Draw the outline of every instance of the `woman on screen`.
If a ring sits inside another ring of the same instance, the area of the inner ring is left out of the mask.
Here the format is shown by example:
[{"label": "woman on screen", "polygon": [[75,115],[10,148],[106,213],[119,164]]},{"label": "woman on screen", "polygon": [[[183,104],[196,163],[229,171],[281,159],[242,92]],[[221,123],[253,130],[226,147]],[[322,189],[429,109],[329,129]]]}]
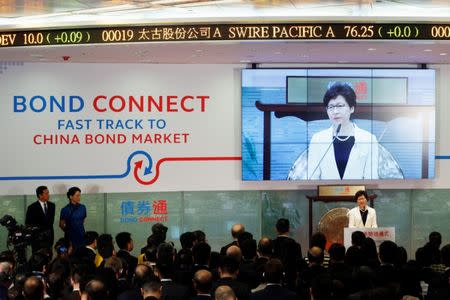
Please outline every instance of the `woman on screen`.
[{"label": "woman on screen", "polygon": [[350,210],[347,215],[349,219],[349,223],[348,228],[377,228],[377,222],[375,209],[372,208],[367,205],[368,196],[365,191],[360,190],[355,194],[354,198],[358,206]]},{"label": "woman on screen", "polygon": [[351,116],[354,112],[356,108],[356,94],[350,85],[346,83],[336,82],[331,85],[324,95],[323,101],[328,117],[331,122],[331,126],[327,129],[321,131],[313,135],[308,149],[306,162],[301,156],[296,161],[292,167],[288,177],[291,180],[306,179],[310,180],[323,179],[378,179],[378,142],[375,136],[369,132],[360,128],[351,120]]}]

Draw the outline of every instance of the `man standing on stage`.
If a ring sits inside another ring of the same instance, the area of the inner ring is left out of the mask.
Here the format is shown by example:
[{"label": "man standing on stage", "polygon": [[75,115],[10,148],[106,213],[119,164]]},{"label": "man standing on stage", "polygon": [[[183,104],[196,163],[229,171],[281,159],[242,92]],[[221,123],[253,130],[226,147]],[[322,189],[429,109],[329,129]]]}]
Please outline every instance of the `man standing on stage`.
[{"label": "man standing on stage", "polygon": [[60,221],[59,225],[61,229],[65,232],[65,236],[66,240],[70,240],[74,249],[85,246],[84,243],[84,236],[85,232],[84,225],[84,221],[87,215],[86,208],[83,204],[80,204],[81,196],[81,190],[77,187],[72,187],[67,191],[67,196],[69,200],[69,204],[62,208],[60,215]]},{"label": "man standing on stage", "polygon": [[31,245],[33,254],[34,253],[42,248],[52,249],[54,238],[54,233],[53,226],[55,214],[55,204],[49,201],[50,196],[48,188],[45,186],[40,186],[36,189],[36,193],[38,200],[29,205],[27,209],[26,216],[25,224],[28,226],[34,226],[39,228],[34,235]]}]

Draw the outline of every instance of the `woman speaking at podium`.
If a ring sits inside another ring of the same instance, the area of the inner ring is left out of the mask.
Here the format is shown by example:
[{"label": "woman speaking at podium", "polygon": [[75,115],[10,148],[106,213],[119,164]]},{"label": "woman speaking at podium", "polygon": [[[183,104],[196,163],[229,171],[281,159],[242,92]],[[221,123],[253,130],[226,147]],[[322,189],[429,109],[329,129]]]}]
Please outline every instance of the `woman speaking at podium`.
[{"label": "woman speaking at podium", "polygon": [[349,218],[349,223],[348,228],[377,228],[376,211],[372,208],[367,205],[368,197],[367,193],[361,190],[356,192],[354,198],[357,202],[358,206],[350,210],[347,215]]}]

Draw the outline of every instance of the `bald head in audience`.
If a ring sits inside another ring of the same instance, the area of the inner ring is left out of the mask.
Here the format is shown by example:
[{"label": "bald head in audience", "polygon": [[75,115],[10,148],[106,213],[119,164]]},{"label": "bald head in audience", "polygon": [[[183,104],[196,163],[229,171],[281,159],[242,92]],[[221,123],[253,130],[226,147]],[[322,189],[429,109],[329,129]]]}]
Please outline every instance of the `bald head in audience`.
[{"label": "bald head in audience", "polygon": [[223,285],[221,286],[220,286],[216,289],[214,297],[215,300],[235,300],[237,299],[234,292],[231,287]]},{"label": "bald head in audience", "polygon": [[258,247],[258,253],[260,257],[264,257],[269,258],[273,255],[273,244],[271,239],[267,237],[263,237],[259,240]]},{"label": "bald head in audience", "polygon": [[213,276],[212,278],[212,273],[206,270],[198,270],[194,275],[193,281],[195,290],[196,290],[197,295],[203,295],[210,294],[210,291],[212,287],[212,282]]},{"label": "bald head in audience", "polygon": [[44,299],[44,285],[41,279],[38,278],[34,276],[28,277],[25,281],[23,289],[23,293],[24,299],[29,300],[39,300]]},{"label": "bald head in audience", "polygon": [[245,226],[242,224],[234,224],[231,229],[231,233],[234,240],[237,240],[239,234],[245,231]]},{"label": "bald head in audience", "polygon": [[233,258],[238,262],[240,263],[242,260],[242,252],[240,248],[236,246],[230,246],[227,250],[225,255]]}]

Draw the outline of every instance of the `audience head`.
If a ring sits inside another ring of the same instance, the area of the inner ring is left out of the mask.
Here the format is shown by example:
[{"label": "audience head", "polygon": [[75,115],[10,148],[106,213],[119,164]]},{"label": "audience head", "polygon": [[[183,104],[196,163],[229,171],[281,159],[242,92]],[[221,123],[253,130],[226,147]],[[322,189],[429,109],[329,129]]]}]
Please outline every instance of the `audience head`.
[{"label": "audience head", "polygon": [[343,262],[345,258],[345,246],[339,243],[333,243],[330,247],[329,249],[330,263],[337,262]]},{"label": "audience head", "polygon": [[25,300],[40,300],[44,299],[44,285],[42,281],[42,280],[37,277],[33,276],[29,277],[25,281],[23,289],[23,295]]},{"label": "audience head", "polygon": [[165,242],[167,233],[168,227],[167,227],[161,223],[157,223],[153,225],[151,229],[152,231],[152,236],[156,245],[157,246],[162,243]]},{"label": "audience head", "polygon": [[199,230],[197,230],[193,232],[195,237],[195,243],[199,243],[204,242],[206,243],[206,235],[203,231]]},{"label": "audience head", "polygon": [[438,232],[431,232],[429,235],[429,244],[431,247],[439,249],[440,246],[442,241],[442,237],[440,233]]},{"label": "audience head", "polygon": [[180,241],[182,249],[192,249],[195,239],[195,235],[191,232],[186,232],[180,235]]},{"label": "audience head", "polygon": [[327,243],[326,236],[321,232],[317,232],[311,237],[310,246],[311,247],[317,246],[323,250],[325,250],[326,244]]},{"label": "audience head", "polygon": [[133,279],[133,287],[138,288],[136,287],[141,287],[145,282],[150,281],[158,280],[152,269],[148,266],[144,264],[138,264],[135,270],[134,276]]},{"label": "audience head", "polygon": [[330,274],[326,273],[321,273],[316,277],[312,280],[311,287],[311,292],[312,298],[310,299],[319,300],[330,300],[335,298],[334,295],[334,288],[333,279]]},{"label": "audience head", "polygon": [[284,218],[279,218],[276,224],[276,229],[279,235],[283,234],[287,235],[288,234],[290,229],[290,225],[289,220]]},{"label": "audience head", "polygon": [[160,281],[153,280],[151,281],[147,281],[141,286],[142,299],[149,299],[149,297],[153,297],[156,299],[160,299],[161,296],[162,286]]},{"label": "audience head", "polygon": [[240,248],[234,245],[229,247],[228,248],[226,252],[226,256],[231,257],[240,264],[242,260],[242,252]]},{"label": "audience head", "polygon": [[395,265],[401,267],[403,267],[407,262],[407,252],[405,248],[403,247],[397,247],[396,252]]},{"label": "audience head", "polygon": [[109,234],[102,234],[98,236],[97,241],[97,245],[98,253],[105,259],[110,257],[114,255],[114,245],[112,236]]},{"label": "audience head", "polygon": [[97,241],[99,236],[97,232],[93,231],[86,231],[84,235],[84,237],[85,245],[89,246],[95,249],[97,248]]},{"label": "audience head", "polygon": [[87,295],[87,299],[90,300],[103,300],[108,299],[108,289],[104,282],[101,282],[103,281],[97,279],[93,279],[86,284],[84,291],[85,295]]},{"label": "audience head", "polygon": [[48,265],[50,262],[50,257],[42,252],[38,251],[38,252],[33,253],[28,262],[30,270],[33,271],[39,272],[43,272],[47,271],[48,267]]},{"label": "audience head", "polygon": [[131,233],[127,232],[121,232],[117,234],[115,238],[117,246],[122,250],[131,251],[134,249],[133,239],[131,237]]},{"label": "audience head", "polygon": [[211,290],[213,278],[211,272],[210,272],[206,270],[199,270],[194,274],[193,281],[194,287],[198,295],[199,294],[209,294]]},{"label": "audience head", "polygon": [[366,238],[363,232],[361,231],[354,231],[351,236],[351,240],[352,246],[363,247],[364,241]]},{"label": "audience head", "polygon": [[235,294],[232,288],[228,286],[224,285],[217,287],[214,297],[215,300],[235,300],[237,299]]},{"label": "audience head", "polygon": [[240,247],[244,242],[244,241],[253,239],[253,235],[249,232],[243,231],[245,232],[243,232],[239,234],[237,240]]},{"label": "audience head", "polygon": [[239,235],[239,234],[245,231],[245,226],[242,224],[234,224],[231,229],[231,234],[234,240],[238,240],[237,239]]},{"label": "audience head", "polygon": [[5,286],[9,286],[13,280],[13,266],[10,262],[6,261],[2,261],[1,263],[0,261],[0,285]]},{"label": "audience head", "polygon": [[269,257],[271,257],[273,254],[273,244],[271,239],[267,237],[262,237],[259,242],[258,245],[258,252],[260,256]]},{"label": "audience head", "polygon": [[195,244],[195,245],[192,250],[194,264],[203,265],[209,265],[210,258],[211,254],[211,248],[208,243],[203,242],[202,242]]},{"label": "audience head", "polygon": [[108,268],[112,269],[118,279],[122,273],[123,269],[123,264],[121,259],[115,256],[113,256],[108,258],[107,258],[105,262],[104,268]]},{"label": "audience head", "polygon": [[352,267],[358,267],[362,265],[364,260],[363,252],[360,247],[354,246],[352,246],[348,248],[346,252],[345,261],[346,264]]},{"label": "audience head", "polygon": [[278,284],[282,282],[283,278],[283,266],[282,262],[278,259],[270,259],[266,264],[264,268],[264,275],[263,275],[267,283],[273,283]]},{"label": "audience head", "polygon": [[388,264],[395,264],[396,260],[397,252],[397,246],[394,242],[390,241],[385,241],[380,244],[379,249],[379,255],[381,263]]},{"label": "audience head", "polygon": [[169,278],[173,277],[174,269],[175,249],[171,243],[164,243],[160,244],[157,251],[157,255],[156,266],[159,272],[161,278]]},{"label": "audience head", "polygon": [[222,257],[219,268],[219,271],[221,275],[221,277],[226,277],[231,276],[233,277],[237,275],[239,268],[239,262],[233,257],[227,255],[227,256]]},{"label": "audience head", "polygon": [[352,279],[354,283],[354,286],[358,288],[360,290],[368,290],[374,288],[374,282],[376,277],[374,272],[370,267],[366,266],[361,266],[354,271],[352,275]]},{"label": "audience head", "polygon": [[324,252],[320,247],[314,246],[308,250],[308,260],[310,265],[320,265],[323,263],[324,257]]},{"label": "audience head", "polygon": [[257,255],[257,247],[256,240],[252,239],[247,239],[241,244],[240,245],[243,257],[246,260],[253,260]]}]

